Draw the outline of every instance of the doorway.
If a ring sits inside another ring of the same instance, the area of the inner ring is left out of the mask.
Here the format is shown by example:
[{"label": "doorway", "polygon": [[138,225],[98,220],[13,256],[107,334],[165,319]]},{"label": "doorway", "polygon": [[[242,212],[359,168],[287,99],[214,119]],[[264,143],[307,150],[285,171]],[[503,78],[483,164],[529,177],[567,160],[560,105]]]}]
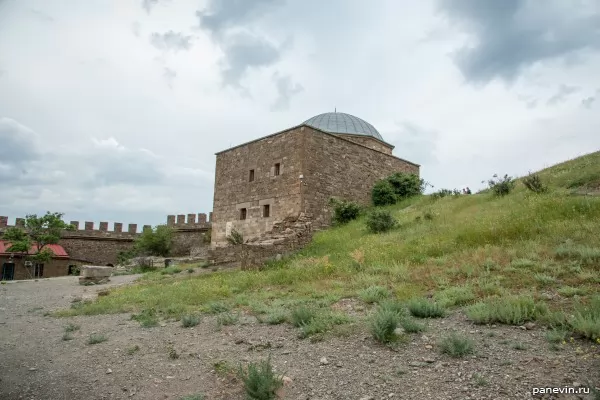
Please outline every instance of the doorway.
[{"label": "doorway", "polygon": [[12,280],[14,279],[14,275],[15,265],[14,263],[3,263],[3,264],[0,276],[0,280]]}]

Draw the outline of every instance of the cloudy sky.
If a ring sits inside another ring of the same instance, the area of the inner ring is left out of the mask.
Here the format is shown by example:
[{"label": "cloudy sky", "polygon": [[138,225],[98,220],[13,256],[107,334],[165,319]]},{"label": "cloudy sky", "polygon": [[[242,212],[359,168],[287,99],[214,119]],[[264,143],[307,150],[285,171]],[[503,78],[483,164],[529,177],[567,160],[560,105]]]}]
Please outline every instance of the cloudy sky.
[{"label": "cloudy sky", "polygon": [[496,173],[523,174],[600,148],[600,1],[594,0],[204,0],[0,0],[0,215],[17,216],[49,210],[64,212],[67,219],[147,224],[164,223],[167,214],[211,211],[212,206],[215,152],[296,125],[317,114],[337,110],[359,116],[374,125],[395,148],[394,155],[422,164],[422,176],[437,188],[482,187],[481,181]]}]

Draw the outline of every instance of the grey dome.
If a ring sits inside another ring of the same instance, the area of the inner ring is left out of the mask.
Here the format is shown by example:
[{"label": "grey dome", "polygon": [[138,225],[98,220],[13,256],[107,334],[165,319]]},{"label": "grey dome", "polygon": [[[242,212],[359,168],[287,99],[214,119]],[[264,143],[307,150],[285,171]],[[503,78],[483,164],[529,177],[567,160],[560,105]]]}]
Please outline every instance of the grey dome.
[{"label": "grey dome", "polygon": [[303,123],[323,131],[331,133],[344,134],[371,136],[382,141],[383,139],[379,132],[369,123],[359,118],[349,114],[333,112],[329,112],[314,116]]}]

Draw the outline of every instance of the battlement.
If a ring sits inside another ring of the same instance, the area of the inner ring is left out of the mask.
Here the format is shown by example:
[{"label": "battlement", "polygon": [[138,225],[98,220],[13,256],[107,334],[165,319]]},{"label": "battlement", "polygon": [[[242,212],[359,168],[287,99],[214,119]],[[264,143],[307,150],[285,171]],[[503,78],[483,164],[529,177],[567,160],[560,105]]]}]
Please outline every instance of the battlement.
[{"label": "battlement", "polygon": [[[96,228],[94,221],[86,221],[82,224],[78,221],[70,221],[69,223],[76,229],[66,232],[64,236],[83,236],[106,237],[124,238],[136,236],[142,232],[153,229],[151,225],[144,225],[139,233],[137,224],[128,224],[126,232],[122,222],[113,222],[111,231],[109,222],[101,221]],[[207,215],[206,213],[191,214],[183,215],[171,215],[167,216],[167,225],[177,230],[204,229],[210,228],[212,219],[212,212]],[[24,218],[16,218],[14,225],[9,225],[7,216],[0,216],[0,232],[10,227],[24,227]]]},{"label": "battlement", "polygon": [[176,215],[167,215],[167,226],[175,228],[201,228],[208,227],[212,220],[212,212],[210,212],[207,220],[207,214],[203,213],[193,214],[187,214],[187,220],[186,215],[182,214]]}]

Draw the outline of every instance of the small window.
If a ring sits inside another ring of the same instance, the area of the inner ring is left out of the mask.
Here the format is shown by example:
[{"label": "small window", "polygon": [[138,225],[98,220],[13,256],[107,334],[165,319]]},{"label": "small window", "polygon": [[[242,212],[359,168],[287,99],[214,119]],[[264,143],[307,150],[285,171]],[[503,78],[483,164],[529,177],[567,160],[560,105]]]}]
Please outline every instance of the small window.
[{"label": "small window", "polygon": [[245,208],[241,208],[240,211],[240,220],[245,220],[247,216],[247,209]]},{"label": "small window", "polygon": [[253,169],[249,171],[249,182],[253,182],[254,180],[254,171],[255,173],[254,169]]},{"label": "small window", "polygon": [[270,205],[266,204],[267,205],[263,205],[263,217],[266,218],[270,217]]},{"label": "small window", "polygon": [[274,176],[279,176],[280,174],[280,163],[276,163],[274,167]]}]

